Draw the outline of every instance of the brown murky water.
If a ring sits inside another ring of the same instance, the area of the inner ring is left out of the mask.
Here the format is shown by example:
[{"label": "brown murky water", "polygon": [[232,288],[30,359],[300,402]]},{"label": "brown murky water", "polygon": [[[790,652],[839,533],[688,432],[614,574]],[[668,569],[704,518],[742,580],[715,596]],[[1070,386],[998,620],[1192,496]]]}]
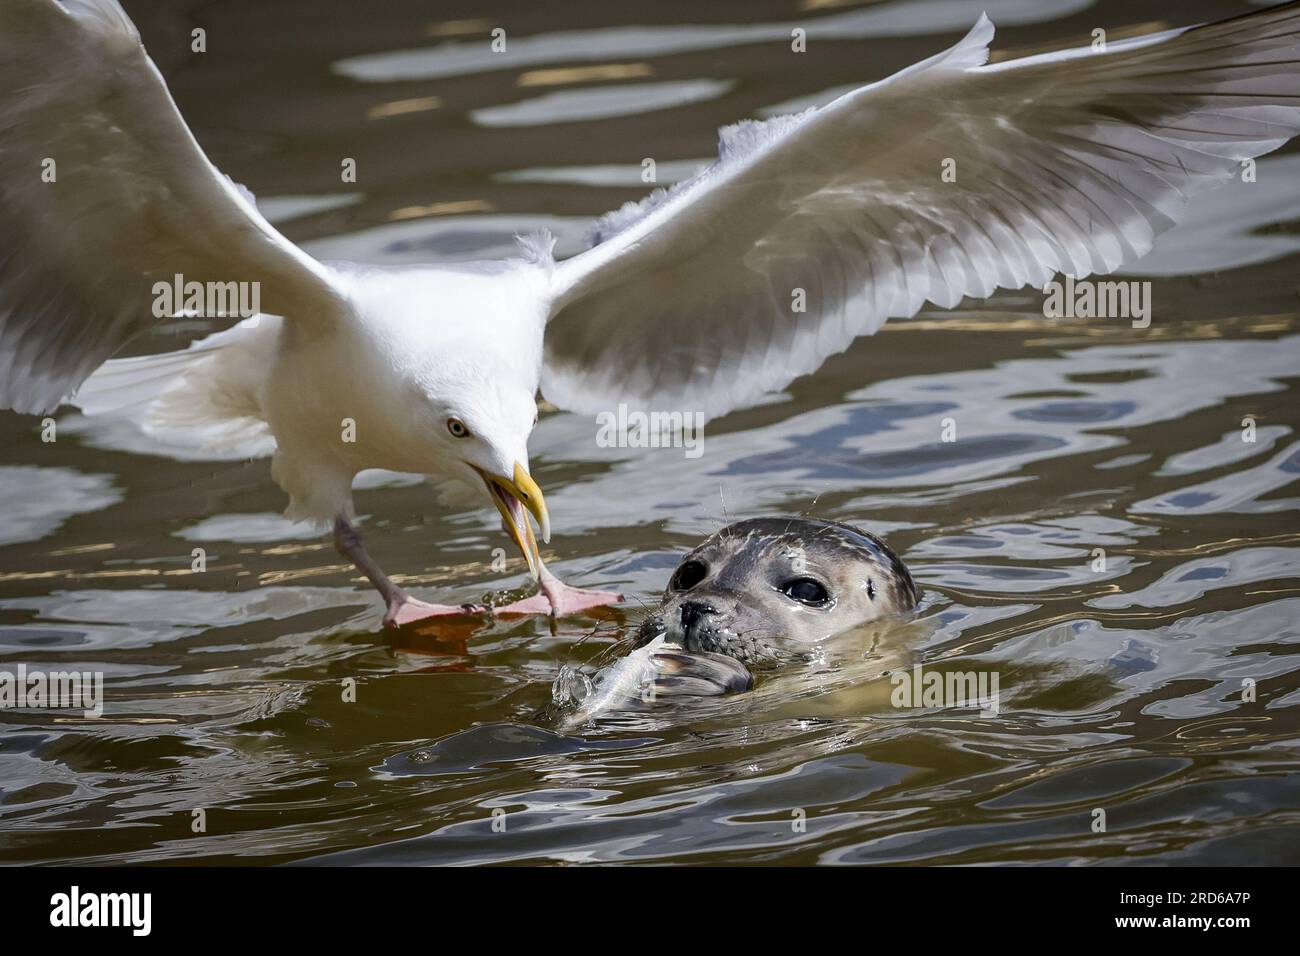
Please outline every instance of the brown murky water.
[{"label": "brown murky water", "polygon": [[[266,462],[180,460],[118,424],[60,415],[58,442],[42,443],[36,419],[0,415],[0,666],[104,671],[106,715],[92,722],[70,712],[0,710],[0,859],[9,862],[556,862],[1300,862],[1300,549],[1297,379],[1300,375],[1300,150],[1262,160],[1256,178],[1205,201],[1132,277],[1152,280],[1153,324],[1043,320],[1040,295],[1025,291],[891,325],[764,405],[710,423],[698,459],[678,449],[600,449],[591,419],[546,415],[530,447],[554,517],[553,566],[578,582],[619,586],[638,604],[654,601],[679,553],[728,517],[807,511],[874,529],[903,554],[926,591],[912,652],[932,667],[999,673],[1001,710],[889,708],[882,680],[863,685],[811,670],[720,704],[612,718],[578,734],[559,735],[536,721],[562,664],[586,659],[616,636],[587,622],[509,622],[457,640],[381,633],[376,599],[317,536],[286,523]],[[567,249],[590,218],[640,194],[641,159],[655,157],[662,183],[713,153],[716,126],[881,76],[950,44],[985,7],[1001,29],[994,49],[1024,52],[1085,40],[1093,28],[1146,29],[1245,12],[1248,4],[994,0],[862,4],[835,0],[563,4],[216,0],[128,4],[202,143],[223,169],[251,188],[289,236],[323,257],[399,261],[501,255],[521,229],[549,226]],[[508,545],[491,510],[443,514],[420,483],[373,474],[357,497],[375,556],[420,593],[458,602],[521,584],[520,562],[494,573],[493,549]],[[202,325],[157,333],[138,350],[174,348]],[[484,52],[492,27],[508,29],[509,56]],[[789,54],[790,29],[808,26],[809,52]],[[207,54],[188,54],[192,26],[207,28]],[[342,158],[357,160],[358,184],[339,183]],[[208,552],[207,573],[188,573],[194,547]],[[345,678],[356,678],[356,703],[342,700]]]}]

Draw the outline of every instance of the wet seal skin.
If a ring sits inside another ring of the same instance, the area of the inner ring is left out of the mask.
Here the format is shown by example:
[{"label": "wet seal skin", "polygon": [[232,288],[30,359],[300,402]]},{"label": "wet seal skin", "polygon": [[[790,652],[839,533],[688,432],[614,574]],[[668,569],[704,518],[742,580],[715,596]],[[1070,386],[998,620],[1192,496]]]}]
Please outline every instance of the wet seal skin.
[{"label": "wet seal skin", "polygon": [[917,587],[902,560],[877,537],[846,524],[808,517],[767,517],[736,522],[710,536],[681,560],[671,577],[660,606],[639,626],[638,648],[660,634],[682,650],[656,653],[656,694],[702,696],[733,693],[753,687],[752,670],[808,658],[826,641],[866,622],[909,613],[918,605]]}]

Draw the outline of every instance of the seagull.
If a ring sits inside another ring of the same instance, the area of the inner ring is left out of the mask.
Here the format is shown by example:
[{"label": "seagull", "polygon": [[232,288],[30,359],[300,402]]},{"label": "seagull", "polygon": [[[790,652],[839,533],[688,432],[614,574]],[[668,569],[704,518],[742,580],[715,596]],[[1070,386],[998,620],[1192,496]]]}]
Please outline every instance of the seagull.
[{"label": "seagull", "polygon": [[[1053,279],[1107,274],[1141,257],[1184,214],[1190,197],[1240,174],[1245,162],[1276,149],[1300,131],[1300,4],[1290,3],[1217,23],[989,64],[993,25],[984,15],[957,45],[816,109],[721,129],[718,160],[692,178],[598,220],[583,252],[557,262],[547,235],[521,236],[517,257],[501,261],[392,267],[318,262],[276,232],[247,193],[212,165],[190,132],[117,0],[3,0],[0,20],[0,407],[46,415],[67,402],[90,414],[127,409],[153,428],[189,428],[209,445],[253,439],[272,456],[272,476],[289,497],[286,515],[332,527],[336,547],[375,585],[390,627],[467,608],[418,601],[389,579],[364,548],[353,509],[352,479],[367,467],[414,473],[487,495],[526,561],[540,593],[499,610],[571,615],[618,601],[619,594],[570,588],[545,568],[538,546],[552,530],[543,492],[529,474],[528,438],[537,421],[539,393],[558,408],[592,416],[620,407],[723,415],[786,385],[892,319]],[[258,290],[258,313],[174,353],[114,359],[124,344],[152,325],[195,312],[180,300],[159,308],[160,290],[184,278],[185,287],[245,283]]]}]

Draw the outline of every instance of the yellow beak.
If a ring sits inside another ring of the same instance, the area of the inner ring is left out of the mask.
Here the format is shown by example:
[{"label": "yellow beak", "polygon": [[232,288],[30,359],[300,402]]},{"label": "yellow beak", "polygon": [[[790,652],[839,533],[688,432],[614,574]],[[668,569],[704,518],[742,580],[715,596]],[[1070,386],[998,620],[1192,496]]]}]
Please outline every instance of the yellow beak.
[{"label": "yellow beak", "polygon": [[543,494],[522,463],[516,462],[513,476],[509,478],[488,473],[476,467],[502,517],[507,532],[528,562],[530,574],[535,581],[539,577],[541,562],[537,539],[524,511],[531,514],[540,528],[542,541],[550,542],[550,521]]}]

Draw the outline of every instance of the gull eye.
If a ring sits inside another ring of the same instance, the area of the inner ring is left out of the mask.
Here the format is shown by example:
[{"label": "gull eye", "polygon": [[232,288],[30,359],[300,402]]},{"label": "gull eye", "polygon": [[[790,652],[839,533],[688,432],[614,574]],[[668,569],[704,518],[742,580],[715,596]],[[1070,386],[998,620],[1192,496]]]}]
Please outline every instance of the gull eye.
[{"label": "gull eye", "polygon": [[704,580],[708,572],[707,566],[703,562],[696,560],[690,560],[679,566],[673,575],[669,583],[670,590],[677,591],[685,591],[692,588]]},{"label": "gull eye", "polygon": [[798,578],[787,582],[780,587],[781,592],[794,600],[811,607],[822,607],[828,604],[830,596],[825,586],[811,578]]},{"label": "gull eye", "polygon": [[470,432],[468,428],[462,420],[456,417],[452,417],[447,420],[447,426],[448,430],[452,436],[461,439],[470,437]]}]

